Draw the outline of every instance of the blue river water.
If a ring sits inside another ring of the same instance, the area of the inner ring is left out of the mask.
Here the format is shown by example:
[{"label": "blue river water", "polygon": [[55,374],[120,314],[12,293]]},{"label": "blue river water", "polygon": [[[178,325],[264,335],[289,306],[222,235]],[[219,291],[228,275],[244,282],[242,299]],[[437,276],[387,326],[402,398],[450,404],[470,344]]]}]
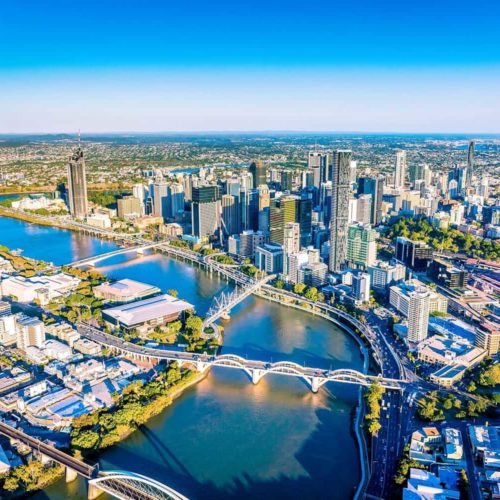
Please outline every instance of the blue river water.
[{"label": "blue river water", "polygon": [[[317,394],[312,394],[301,380],[274,375],[266,377],[254,386],[243,372],[216,367],[198,384],[188,389],[164,412],[118,445],[102,453],[99,463],[104,470],[128,470],[147,475],[171,486],[192,499],[257,498],[344,499],[352,497],[360,478],[359,455],[352,429],[352,421],[357,398],[357,387],[348,385],[328,384]],[[225,326],[225,351],[265,360],[288,359],[313,366],[362,368],[362,359],[358,345],[350,336],[326,321],[252,296],[232,311],[231,319]],[[99,270],[114,278],[132,278],[159,286],[164,290],[176,288],[180,297],[196,305],[198,313],[203,314],[209,307],[214,295],[231,286],[214,275],[162,255],[155,254],[142,257],[120,256],[102,263]],[[61,264],[111,250],[116,245],[83,235],[0,217],[0,243],[14,249],[24,249],[24,255]],[[60,481],[34,497],[55,499],[86,498],[85,484],[79,480],[69,484]]]}]

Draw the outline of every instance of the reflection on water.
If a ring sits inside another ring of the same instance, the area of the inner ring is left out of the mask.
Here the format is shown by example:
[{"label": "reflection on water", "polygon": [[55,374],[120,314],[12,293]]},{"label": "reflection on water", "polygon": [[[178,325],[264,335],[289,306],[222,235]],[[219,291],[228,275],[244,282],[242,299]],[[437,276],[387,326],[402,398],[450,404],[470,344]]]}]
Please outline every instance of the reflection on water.
[{"label": "reflection on water", "polygon": [[[105,451],[100,458],[104,470],[123,469],[145,474],[172,486],[191,498],[223,499],[228,498],[329,498],[350,498],[359,478],[358,455],[350,424],[358,390],[350,385],[328,384],[316,395],[311,393],[302,380],[275,375],[267,376],[254,386],[243,371],[214,368],[203,381],[186,391],[174,404],[121,444]],[[225,324],[225,351],[263,360],[291,359],[298,363],[326,367],[350,366],[359,368],[362,364],[358,347],[350,337],[326,321],[252,296],[232,311],[230,321]],[[208,309],[214,295],[231,285],[194,267],[157,254],[136,258],[132,254],[104,261],[98,269],[114,278],[126,277],[148,282],[164,289],[175,288],[181,297],[195,304],[201,315]],[[0,243],[14,248],[25,247],[27,255],[62,263],[111,250],[115,245],[84,236],[0,218]],[[62,481],[34,497],[55,499],[86,498],[85,484],[80,481],[67,485]]]}]

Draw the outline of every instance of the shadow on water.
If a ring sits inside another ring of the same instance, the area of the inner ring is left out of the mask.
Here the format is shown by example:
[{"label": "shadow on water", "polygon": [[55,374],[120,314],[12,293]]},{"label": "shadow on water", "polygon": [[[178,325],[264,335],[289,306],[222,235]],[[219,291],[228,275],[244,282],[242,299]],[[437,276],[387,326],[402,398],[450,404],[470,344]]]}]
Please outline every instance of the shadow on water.
[{"label": "shadow on water", "polygon": [[[282,474],[269,479],[253,477],[251,471],[243,473],[223,486],[218,486],[210,481],[202,482],[197,480],[180,460],[156,434],[145,426],[139,431],[157,453],[151,458],[144,457],[130,448],[122,449],[114,459],[113,468],[127,469],[135,463],[136,471],[154,478],[168,485],[192,499],[273,499],[290,498],[313,499],[347,499],[355,492],[341,488],[347,477],[351,478],[348,485],[355,485],[359,478],[359,466],[357,458],[335,453],[336,458],[332,465],[331,452],[332,447],[341,448],[347,444],[348,450],[351,437],[348,432],[340,433],[336,430],[333,412],[329,409],[321,408],[316,411],[318,423],[309,438],[295,455],[295,459],[299,462],[304,471],[304,476],[292,477]],[[217,447],[206,452],[213,454],[213,460],[217,461]],[[259,450],[255,450],[257,457]]]}]

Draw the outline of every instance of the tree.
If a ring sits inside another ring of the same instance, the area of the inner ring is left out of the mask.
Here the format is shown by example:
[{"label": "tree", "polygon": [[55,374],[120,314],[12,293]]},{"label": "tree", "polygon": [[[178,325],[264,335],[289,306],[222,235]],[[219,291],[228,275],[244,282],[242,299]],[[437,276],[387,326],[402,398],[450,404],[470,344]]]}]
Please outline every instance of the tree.
[{"label": "tree", "polygon": [[305,284],[301,283],[298,283],[294,285],[293,290],[295,294],[302,295],[306,289],[307,288]]},{"label": "tree", "polygon": [[472,381],[468,384],[467,389],[470,392],[475,392],[477,388],[476,383],[475,385],[474,381]]},{"label": "tree", "polygon": [[305,293],[305,297],[309,300],[316,302],[318,299],[318,292],[317,288],[313,287],[309,287]]},{"label": "tree", "polygon": [[74,433],[76,434],[72,436],[71,443],[73,447],[84,449],[95,449],[99,442],[100,438],[98,433],[94,431],[90,430],[85,430]]},{"label": "tree", "polygon": [[9,491],[7,492],[12,492],[16,491],[19,487],[20,486],[19,481],[19,479],[13,476],[6,478],[3,485],[4,490]]},{"label": "tree", "polygon": [[174,297],[178,297],[178,293],[180,293],[175,289],[168,289],[167,292],[167,294],[172,296]]},{"label": "tree", "polygon": [[277,279],[274,285],[277,289],[283,289],[285,285],[284,281]]},{"label": "tree", "polygon": [[187,331],[195,340],[199,338],[202,332],[203,325],[203,321],[199,316],[192,315],[187,318],[185,325]]}]

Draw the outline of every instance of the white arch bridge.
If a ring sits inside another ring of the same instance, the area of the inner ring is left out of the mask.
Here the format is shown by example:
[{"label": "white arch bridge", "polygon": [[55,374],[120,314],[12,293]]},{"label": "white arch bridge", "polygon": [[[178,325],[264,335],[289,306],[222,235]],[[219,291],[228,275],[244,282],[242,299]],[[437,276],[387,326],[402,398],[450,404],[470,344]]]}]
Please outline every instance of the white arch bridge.
[{"label": "white arch bridge", "polygon": [[98,465],[90,465],[82,460],[62,451],[51,444],[42,441],[26,433],[22,430],[11,426],[0,420],[0,433],[12,440],[18,441],[28,446],[44,460],[49,460],[64,466],[66,473],[66,482],[73,482],[79,474],[88,481],[88,496],[89,500],[95,499],[105,492],[120,500],[188,500],[187,498],[168,486],[148,477],[127,471],[100,471]]},{"label": "white arch bridge", "polygon": [[405,380],[386,378],[381,376],[366,375],[358,371],[350,369],[338,369],[334,370],[306,367],[290,361],[269,362],[257,360],[249,360],[234,354],[211,355],[140,346],[123,340],[119,337],[106,333],[85,323],[78,323],[78,330],[81,335],[113,350],[135,359],[162,361],[176,361],[181,366],[188,363],[198,371],[204,371],[212,366],[219,366],[232,369],[239,369],[247,373],[254,384],[258,383],[265,375],[272,374],[302,378],[310,387],[313,392],[317,392],[321,386],[328,382],[340,382],[368,386],[376,382],[388,389],[402,390],[405,384]]},{"label": "white arch bridge", "polygon": [[[144,500],[188,500],[186,497],[169,487],[157,481],[145,476],[134,473],[122,471],[104,471],[99,474],[99,477],[89,480],[89,490],[96,489],[99,494],[103,492],[107,493],[120,500],[133,500],[137,499]],[[88,498],[93,498],[90,494]]]}]

